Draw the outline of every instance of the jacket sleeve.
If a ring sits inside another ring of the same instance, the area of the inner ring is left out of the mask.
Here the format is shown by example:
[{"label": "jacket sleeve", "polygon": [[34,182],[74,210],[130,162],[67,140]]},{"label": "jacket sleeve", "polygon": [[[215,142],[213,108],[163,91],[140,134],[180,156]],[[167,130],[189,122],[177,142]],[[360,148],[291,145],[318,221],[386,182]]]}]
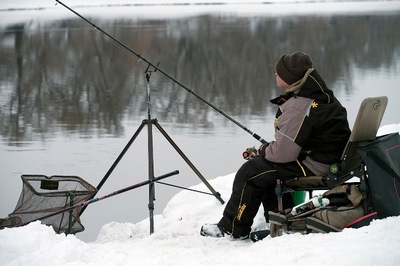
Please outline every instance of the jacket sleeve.
[{"label": "jacket sleeve", "polygon": [[300,131],[302,132],[302,138],[307,137],[303,134],[309,134],[311,131],[307,125],[308,116],[307,110],[310,103],[303,103],[302,106],[297,106],[295,107],[291,106],[287,107],[281,106],[281,110],[282,112],[280,116],[276,118],[275,125],[276,130],[275,135],[275,141],[272,141],[265,151],[265,158],[272,162],[281,163],[285,163],[294,161],[298,158],[302,148],[299,144],[296,143],[296,139]]}]

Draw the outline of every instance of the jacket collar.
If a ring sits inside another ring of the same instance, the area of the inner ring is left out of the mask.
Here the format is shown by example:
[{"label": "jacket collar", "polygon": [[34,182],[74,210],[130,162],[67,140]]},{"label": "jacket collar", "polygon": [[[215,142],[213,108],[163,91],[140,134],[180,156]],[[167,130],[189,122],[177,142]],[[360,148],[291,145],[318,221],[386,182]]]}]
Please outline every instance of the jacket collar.
[{"label": "jacket collar", "polygon": [[292,97],[300,96],[316,100],[317,101],[326,103],[330,103],[334,100],[334,96],[332,91],[327,87],[324,81],[317,72],[314,68],[309,68],[302,79],[292,84],[291,84],[289,88],[285,90],[285,94],[277,97],[269,101],[274,104],[281,105],[285,102]]}]

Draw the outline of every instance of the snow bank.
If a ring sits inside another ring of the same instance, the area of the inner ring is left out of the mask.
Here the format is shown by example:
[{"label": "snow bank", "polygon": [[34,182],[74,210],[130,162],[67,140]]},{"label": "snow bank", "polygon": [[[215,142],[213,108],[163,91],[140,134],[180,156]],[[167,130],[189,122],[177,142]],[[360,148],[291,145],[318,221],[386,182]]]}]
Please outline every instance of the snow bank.
[{"label": "snow bank", "polygon": [[[275,265],[308,265],[316,263],[320,265],[364,265],[396,265],[400,258],[400,254],[397,250],[400,245],[400,216],[373,221],[370,226],[357,229],[346,229],[340,233],[300,235],[295,234],[274,238],[268,237],[262,241],[254,243],[249,240],[243,241],[232,240],[228,237],[215,239],[200,236],[199,231],[202,224],[216,222],[220,219],[224,206],[213,196],[185,191],[178,192],[169,202],[162,214],[155,216],[155,233],[149,235],[149,220],[147,219],[135,224],[114,222],[104,225],[95,242],[85,243],[74,236],[57,235],[51,228],[36,222],[20,228],[5,229],[0,231],[0,265],[97,265],[219,265],[242,265],[246,264]],[[210,179],[210,183],[221,195],[226,202],[230,195],[234,174]],[[399,131],[400,124],[384,126],[379,130],[383,134]],[[254,228],[262,228],[266,226],[261,209],[255,220]],[[209,191],[202,183],[191,188],[203,191]]]}]

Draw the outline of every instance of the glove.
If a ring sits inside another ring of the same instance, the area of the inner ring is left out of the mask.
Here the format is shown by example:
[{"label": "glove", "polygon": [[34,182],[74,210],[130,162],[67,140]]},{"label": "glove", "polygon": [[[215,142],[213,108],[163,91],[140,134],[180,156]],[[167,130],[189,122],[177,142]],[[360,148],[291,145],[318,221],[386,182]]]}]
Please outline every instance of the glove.
[{"label": "glove", "polygon": [[265,151],[269,144],[268,141],[267,143],[263,143],[259,148],[257,152],[259,156],[265,157]]}]

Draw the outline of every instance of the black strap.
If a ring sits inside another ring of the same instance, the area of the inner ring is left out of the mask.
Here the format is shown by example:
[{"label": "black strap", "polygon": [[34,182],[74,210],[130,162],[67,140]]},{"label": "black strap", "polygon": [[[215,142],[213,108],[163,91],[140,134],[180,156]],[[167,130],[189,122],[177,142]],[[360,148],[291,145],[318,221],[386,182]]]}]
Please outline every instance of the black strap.
[{"label": "black strap", "polygon": [[368,151],[367,150],[366,155],[370,157],[375,161],[387,172],[395,178],[397,182],[400,182],[400,176],[390,167],[388,163],[387,163],[377,156],[374,152],[370,151]]}]

